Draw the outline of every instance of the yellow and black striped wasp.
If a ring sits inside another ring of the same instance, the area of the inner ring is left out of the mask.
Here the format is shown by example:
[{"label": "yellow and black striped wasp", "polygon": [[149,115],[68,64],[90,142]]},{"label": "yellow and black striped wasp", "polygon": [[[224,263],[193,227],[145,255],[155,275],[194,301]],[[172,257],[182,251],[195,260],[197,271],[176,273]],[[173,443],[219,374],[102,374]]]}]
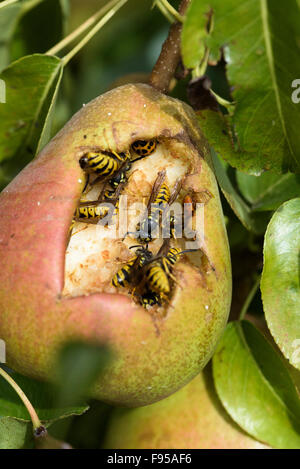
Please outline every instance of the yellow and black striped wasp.
[{"label": "yellow and black striped wasp", "polygon": [[[143,221],[138,223],[136,227],[136,232],[128,232],[124,235],[123,240],[129,234],[133,235],[142,243],[148,243],[152,241],[154,234],[158,233],[160,222],[160,217],[164,212],[168,205],[172,204],[181,190],[181,183],[178,179],[171,194],[168,186],[165,182],[166,171],[164,170],[159,172],[151,192],[147,207],[148,216]],[[171,217],[170,221],[172,224],[172,219],[176,220]],[[151,213],[149,213],[150,207],[151,209]],[[171,231],[171,238],[173,236]]]},{"label": "yellow and black striped wasp", "polygon": [[157,144],[156,140],[136,140],[131,146],[135,153],[136,153],[140,156],[132,160],[128,159],[124,160],[126,164],[122,165],[119,171],[117,171],[109,181],[112,188],[116,188],[121,182],[126,182],[127,178],[127,173],[131,168],[133,163],[151,155],[155,151]]},{"label": "yellow and black striped wasp", "polygon": [[162,247],[156,256],[148,262],[144,270],[145,279],[148,296],[151,292],[154,296],[149,298],[156,298],[160,301],[162,299],[166,299],[171,289],[170,282],[170,278],[176,283],[176,279],[171,272],[174,266],[179,260],[181,255],[190,252],[197,251],[197,249],[182,250],[174,247],[169,248],[169,242],[167,241],[162,246]]},{"label": "yellow and black striped wasp", "polygon": [[[124,175],[131,167],[132,163],[150,155],[156,150],[156,140],[137,140],[131,145],[132,149],[141,157],[131,160],[130,151],[117,153],[115,151],[99,150],[90,151],[84,154],[79,160],[80,167],[88,174],[93,174],[98,176],[97,180],[111,177],[110,184],[115,187],[124,180]],[[122,168],[124,172],[118,172]]]},{"label": "yellow and black striped wasp", "polygon": [[136,141],[132,143],[131,147],[134,152],[141,156],[148,156],[153,153],[156,149],[157,145],[157,140],[155,139],[151,139],[153,140],[136,140]]},{"label": "yellow and black striped wasp", "polygon": [[119,207],[119,195],[122,189],[120,184],[116,191],[114,191],[114,197],[105,197],[101,200],[80,202],[74,213],[74,215],[69,229],[69,233],[71,233],[76,222],[80,222],[88,224],[97,224],[106,217],[105,224],[106,225],[117,215]]},{"label": "yellow and black striped wasp", "polygon": [[91,173],[97,176],[93,181],[92,184],[93,185],[100,181],[107,181],[110,186],[110,189],[103,188],[99,196],[98,200],[115,198],[114,190],[118,188],[120,184],[125,184],[128,179],[128,173],[131,169],[133,163],[142,159],[150,155],[152,152],[145,152],[139,157],[133,160],[130,159],[130,154],[128,151],[119,153],[112,151],[94,151],[88,152],[81,157],[79,161],[80,166],[87,174],[87,179],[85,189],[89,183],[89,177]]},{"label": "yellow and black striped wasp", "polygon": [[106,216],[108,220],[105,220],[105,226],[117,215],[118,211],[119,200],[117,200],[114,205],[110,203],[106,202],[92,201],[83,203],[76,208],[69,230],[70,236],[76,222],[81,222],[87,224],[98,224],[101,220],[103,223]]},{"label": "yellow and black striped wasp", "polygon": [[131,259],[119,269],[113,277],[111,282],[113,286],[117,287],[126,287],[131,283],[134,287],[139,281],[139,274],[142,268],[151,260],[153,256],[152,252],[148,248],[148,244],[146,247],[141,245],[134,245],[128,249],[138,248],[135,253],[135,256]]},{"label": "yellow and black striped wasp", "polygon": [[[127,174],[131,168],[133,163],[144,158],[150,154],[149,152],[133,160],[130,160],[130,152],[123,152],[119,153],[112,151],[89,151],[80,158],[79,163],[82,169],[86,172],[88,176],[83,193],[84,193],[89,182],[89,175],[94,174],[97,176],[92,185],[101,180],[108,180],[109,188],[103,187],[97,200],[84,202],[80,203],[75,212],[70,228],[71,233],[76,221],[95,224],[97,223],[109,214],[114,215],[118,212],[118,197],[128,179]],[[107,203],[109,202],[114,203],[115,209],[111,214],[111,208]]]},{"label": "yellow and black striped wasp", "polygon": [[[100,220],[107,216],[112,207],[108,203],[102,202],[104,203],[99,203],[99,201],[93,201],[89,202],[84,202],[83,205],[79,205],[76,209],[74,215],[74,221],[95,224]],[[116,215],[118,210],[118,200],[116,200],[114,205],[114,209],[112,215]],[[97,202],[97,205],[94,203]]]},{"label": "yellow and black striped wasp", "polygon": [[140,298],[140,303],[146,310],[147,306],[151,306],[151,307],[156,305],[161,306],[163,301],[162,297],[157,293],[149,291],[147,291],[141,295]]},{"label": "yellow and black striped wasp", "polygon": [[129,160],[130,160],[130,152],[124,152],[118,153],[114,151],[108,151],[100,150],[98,151],[92,151],[88,152],[82,156],[79,160],[80,167],[88,174],[96,174],[99,178],[103,178],[110,177],[119,170],[121,166]]}]

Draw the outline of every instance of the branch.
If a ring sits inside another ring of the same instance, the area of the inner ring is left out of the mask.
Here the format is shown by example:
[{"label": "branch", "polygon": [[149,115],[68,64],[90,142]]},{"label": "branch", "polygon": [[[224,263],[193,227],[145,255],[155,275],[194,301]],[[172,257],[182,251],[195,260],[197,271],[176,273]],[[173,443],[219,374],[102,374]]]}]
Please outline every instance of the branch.
[{"label": "branch", "polygon": [[[148,83],[158,90],[164,93],[168,92],[170,83],[173,76],[180,61],[181,55],[180,45],[182,25],[180,22],[176,22],[171,27],[167,38],[162,47],[160,55],[153,69]],[[179,14],[183,16],[191,0],[182,0],[182,1],[179,7]]]}]

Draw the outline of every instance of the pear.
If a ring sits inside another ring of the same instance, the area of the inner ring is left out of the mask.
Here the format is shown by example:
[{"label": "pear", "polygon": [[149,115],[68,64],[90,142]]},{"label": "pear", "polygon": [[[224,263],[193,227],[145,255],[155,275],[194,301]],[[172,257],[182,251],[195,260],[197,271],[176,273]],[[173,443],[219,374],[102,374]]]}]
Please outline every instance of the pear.
[{"label": "pear", "polygon": [[160,402],[144,407],[133,409],[114,409],[109,421],[103,447],[109,449],[264,449],[268,447],[252,438],[233,422],[222,406],[215,392],[210,370],[206,369],[180,390]]},{"label": "pear", "polygon": [[[193,110],[184,103],[164,95],[145,84],[130,84],[113,89],[82,107],[40,153],[0,194],[1,221],[0,254],[1,258],[0,281],[0,337],[6,342],[7,364],[21,373],[40,379],[49,379],[53,376],[57,351],[64,342],[74,340],[109,344],[114,357],[94,386],[92,396],[112,404],[133,407],[150,404],[168,396],[190,381],[208,363],[227,321],[231,299],[231,268],[227,236],[216,182],[211,163],[209,147],[199,128]],[[112,278],[133,256],[132,246],[140,243],[135,234],[138,215],[132,208],[136,202],[147,206],[159,174],[163,175],[171,194],[179,187],[176,202],[180,205],[189,200],[189,219],[194,235],[188,243],[184,234],[178,239],[150,241],[148,249],[157,257],[164,244],[180,249],[193,248],[194,252],[179,256],[167,278],[169,290],[160,304],[141,306],[139,288],[148,288],[143,271],[138,281],[136,295],[131,288],[117,288],[112,285]],[[156,146],[152,154],[132,164],[120,197],[128,202],[125,210],[132,233],[126,235],[126,227],[122,233],[120,219],[110,227],[78,221],[72,224],[74,212],[80,200],[97,200],[107,181],[87,179],[87,173],[80,163],[85,155],[103,151],[109,154],[130,154],[131,161],[138,158],[131,145],[140,140],[153,140]]]}]

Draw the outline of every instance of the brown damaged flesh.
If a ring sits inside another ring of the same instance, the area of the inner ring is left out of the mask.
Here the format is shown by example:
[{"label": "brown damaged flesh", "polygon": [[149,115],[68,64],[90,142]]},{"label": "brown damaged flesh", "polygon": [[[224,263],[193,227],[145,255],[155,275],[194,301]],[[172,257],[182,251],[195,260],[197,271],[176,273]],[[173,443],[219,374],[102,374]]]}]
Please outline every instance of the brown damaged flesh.
[{"label": "brown damaged flesh", "polygon": [[[139,298],[131,296],[132,288],[116,288],[111,284],[111,280],[118,270],[128,262],[134,255],[135,250],[129,248],[141,243],[131,234],[124,238],[127,229],[119,226],[119,217],[116,217],[116,221],[113,227],[113,232],[111,237],[107,235],[109,227],[96,224],[89,224],[81,222],[75,222],[66,253],[64,296],[76,296],[102,292],[109,293],[118,293],[129,295],[137,302]],[[137,224],[141,219],[140,211],[130,208],[133,204],[142,203],[146,206],[151,195],[156,178],[160,172],[165,171],[165,180],[172,194],[176,183],[180,182],[181,188],[175,201],[182,205],[187,195],[189,195],[189,201],[193,201],[193,194],[188,184],[188,175],[199,171],[199,158],[195,150],[193,150],[184,143],[170,138],[158,137],[155,151],[143,159],[132,164],[131,170],[127,174],[127,182],[119,198],[120,207],[127,196],[127,227],[129,231],[134,231]],[[176,282],[170,279],[171,289],[170,298],[177,288],[182,288],[178,269],[179,263],[184,262],[194,266],[195,275],[202,277],[207,268],[203,251],[199,249],[191,254],[182,256],[173,269],[173,274],[176,278]],[[109,187],[106,182],[100,182],[90,186],[81,200],[92,201],[97,199],[104,186]],[[156,239],[149,243],[149,250],[156,256],[163,243],[163,239]],[[170,240],[170,247],[178,247],[185,250],[185,239]],[[131,150],[131,161],[139,156]],[[155,311],[157,306],[152,307],[148,306],[149,311]],[[85,147],[84,153],[95,149]],[[191,216],[191,228],[195,217]],[[130,149],[124,148],[124,152]]]}]

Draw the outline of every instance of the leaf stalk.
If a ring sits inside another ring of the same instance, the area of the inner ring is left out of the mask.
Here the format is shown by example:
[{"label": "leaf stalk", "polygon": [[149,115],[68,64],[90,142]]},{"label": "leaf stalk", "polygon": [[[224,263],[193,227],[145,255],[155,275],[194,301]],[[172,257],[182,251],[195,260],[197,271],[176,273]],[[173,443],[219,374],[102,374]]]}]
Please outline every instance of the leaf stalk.
[{"label": "leaf stalk", "polygon": [[43,427],[35,410],[31,403],[23,391],[19,386],[8,373],[3,370],[4,369],[0,367],[0,375],[8,382],[18,395],[27,409],[29,414],[32,421],[34,431],[35,431],[40,428]]},{"label": "leaf stalk", "polygon": [[101,18],[115,6],[120,0],[111,0],[83,23],[71,33],[67,36],[46,52],[46,55],[55,55],[65,48],[95,24]]}]

